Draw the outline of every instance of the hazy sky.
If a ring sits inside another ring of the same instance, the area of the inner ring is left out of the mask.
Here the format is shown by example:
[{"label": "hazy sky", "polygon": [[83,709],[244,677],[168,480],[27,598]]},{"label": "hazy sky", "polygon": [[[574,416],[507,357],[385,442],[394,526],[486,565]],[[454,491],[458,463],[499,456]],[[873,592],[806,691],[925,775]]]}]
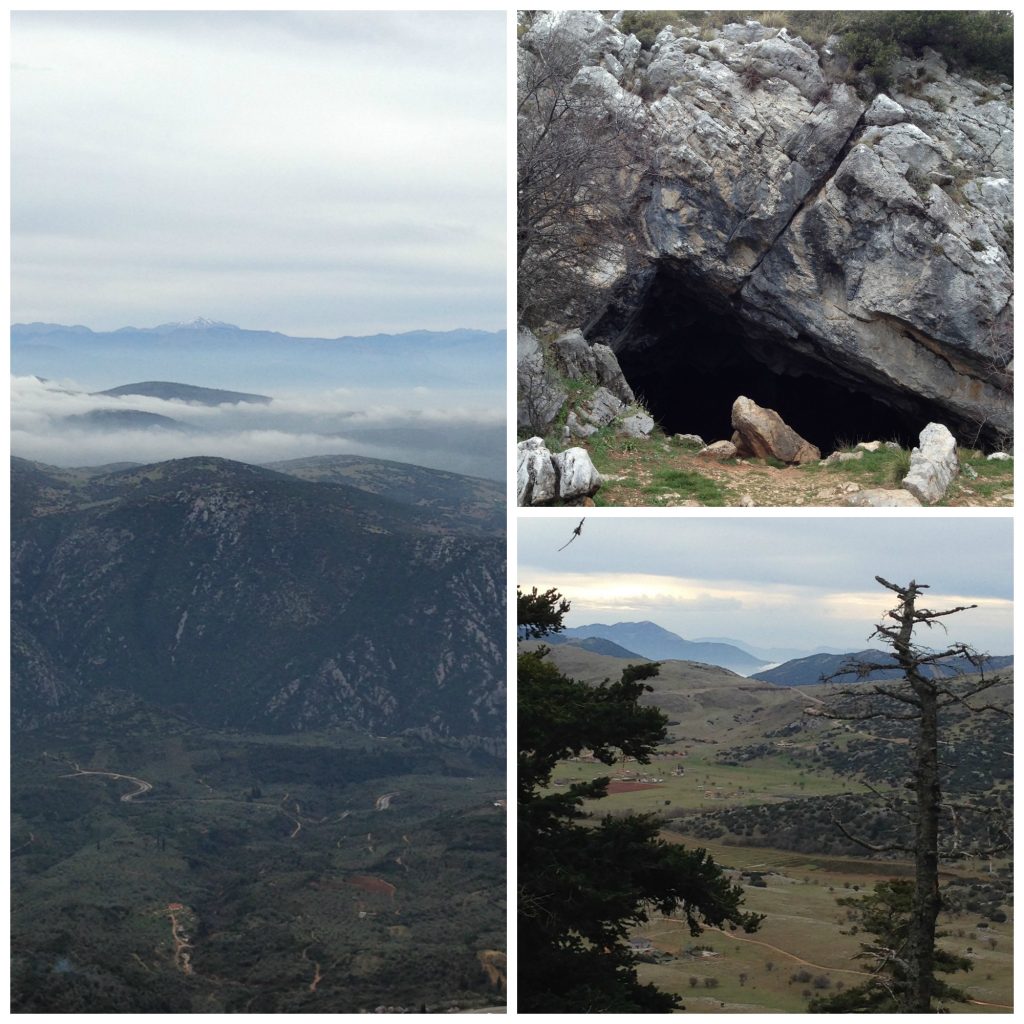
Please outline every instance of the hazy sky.
[{"label": "hazy sky", "polygon": [[[875,574],[900,584],[915,579],[930,586],[928,607],[941,608],[977,603],[980,607],[949,619],[950,637],[993,654],[1012,653],[1012,523],[1006,518],[881,518],[872,516],[813,518],[632,518],[589,516],[580,537],[559,553],[579,519],[520,517],[518,528],[518,582],[522,587],[557,588],[573,603],[566,624],[650,620],[688,639],[712,636],[730,637],[760,646],[779,645],[811,649],[819,645],[862,650],[875,622],[894,604],[895,595],[876,584]],[[937,628],[925,643],[940,645],[944,636]]]},{"label": "hazy sky", "polygon": [[12,46],[12,319],[80,323],[98,330],[207,317],[250,327],[322,337],[427,329],[505,326],[505,16],[503,12],[433,13],[75,12],[14,14]]}]

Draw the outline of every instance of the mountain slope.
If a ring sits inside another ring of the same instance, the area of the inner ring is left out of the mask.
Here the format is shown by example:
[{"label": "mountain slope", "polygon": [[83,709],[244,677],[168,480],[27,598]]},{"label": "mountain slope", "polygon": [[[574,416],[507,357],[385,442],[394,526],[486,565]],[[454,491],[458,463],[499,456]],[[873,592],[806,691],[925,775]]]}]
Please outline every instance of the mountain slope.
[{"label": "mountain slope", "polygon": [[326,455],[269,463],[266,468],[314,482],[345,484],[417,508],[444,519],[456,528],[503,534],[506,522],[504,485],[494,481],[382,459],[347,455]]},{"label": "mountain slope", "polygon": [[14,721],[27,726],[109,690],[125,690],[210,726],[294,732],[346,724],[380,735],[411,729],[423,735],[464,738],[493,746],[504,727],[504,539],[466,535],[431,514],[344,485],[307,482],[250,465],[197,457],[89,477],[15,459],[12,463],[12,615],[19,639],[12,700]]}]

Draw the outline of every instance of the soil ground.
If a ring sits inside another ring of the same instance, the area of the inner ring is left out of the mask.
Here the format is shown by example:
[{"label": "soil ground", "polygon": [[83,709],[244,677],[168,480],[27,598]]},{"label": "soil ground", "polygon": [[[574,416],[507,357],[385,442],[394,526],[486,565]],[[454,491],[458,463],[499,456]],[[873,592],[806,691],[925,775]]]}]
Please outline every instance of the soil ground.
[{"label": "soil ground", "polygon": [[[658,434],[642,439],[615,437],[602,433],[575,443],[587,450],[605,482],[593,501],[598,506],[628,507],[727,506],[841,506],[857,491],[872,488],[898,489],[909,465],[908,451],[885,449],[875,453],[865,452],[856,460],[826,465],[785,466],[781,463],[757,459],[732,459],[719,462],[697,457],[697,447],[684,445]],[[1013,461],[988,461],[982,452],[964,449],[959,452],[962,471],[939,506],[949,507],[1010,507],[1013,503]],[[553,442],[552,452],[565,446],[564,442]]]}]

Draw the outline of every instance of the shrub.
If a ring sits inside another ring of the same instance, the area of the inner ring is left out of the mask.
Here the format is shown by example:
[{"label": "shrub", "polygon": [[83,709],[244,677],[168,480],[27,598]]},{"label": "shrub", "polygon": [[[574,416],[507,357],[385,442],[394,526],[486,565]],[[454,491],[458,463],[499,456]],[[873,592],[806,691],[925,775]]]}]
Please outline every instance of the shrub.
[{"label": "shrub", "polygon": [[681,12],[673,11],[643,11],[636,10],[625,12],[619,26],[623,33],[636,35],[640,42],[643,49],[650,50],[659,32],[666,26],[678,21]]}]

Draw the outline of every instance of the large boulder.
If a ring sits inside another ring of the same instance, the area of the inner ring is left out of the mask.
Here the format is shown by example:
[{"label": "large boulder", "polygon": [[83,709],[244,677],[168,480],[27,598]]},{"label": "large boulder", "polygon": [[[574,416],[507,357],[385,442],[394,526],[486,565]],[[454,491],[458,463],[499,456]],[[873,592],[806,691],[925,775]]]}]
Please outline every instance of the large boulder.
[{"label": "large boulder", "polygon": [[930,422],[921,432],[918,446],[912,450],[909,471],[901,485],[923,504],[933,504],[943,498],[959,471],[956,440],[945,425]]},{"label": "large boulder", "polygon": [[789,464],[798,464],[821,460],[820,450],[787,426],[780,415],[773,410],[761,407],[745,396],[739,396],[733,404],[731,422],[735,432],[732,441],[740,456],[752,456],[760,458],[774,458]]},{"label": "large boulder", "polygon": [[558,478],[558,497],[568,503],[574,503],[594,495],[602,485],[602,478],[594,466],[587,452],[583,448],[575,447],[553,455],[552,459]]}]

